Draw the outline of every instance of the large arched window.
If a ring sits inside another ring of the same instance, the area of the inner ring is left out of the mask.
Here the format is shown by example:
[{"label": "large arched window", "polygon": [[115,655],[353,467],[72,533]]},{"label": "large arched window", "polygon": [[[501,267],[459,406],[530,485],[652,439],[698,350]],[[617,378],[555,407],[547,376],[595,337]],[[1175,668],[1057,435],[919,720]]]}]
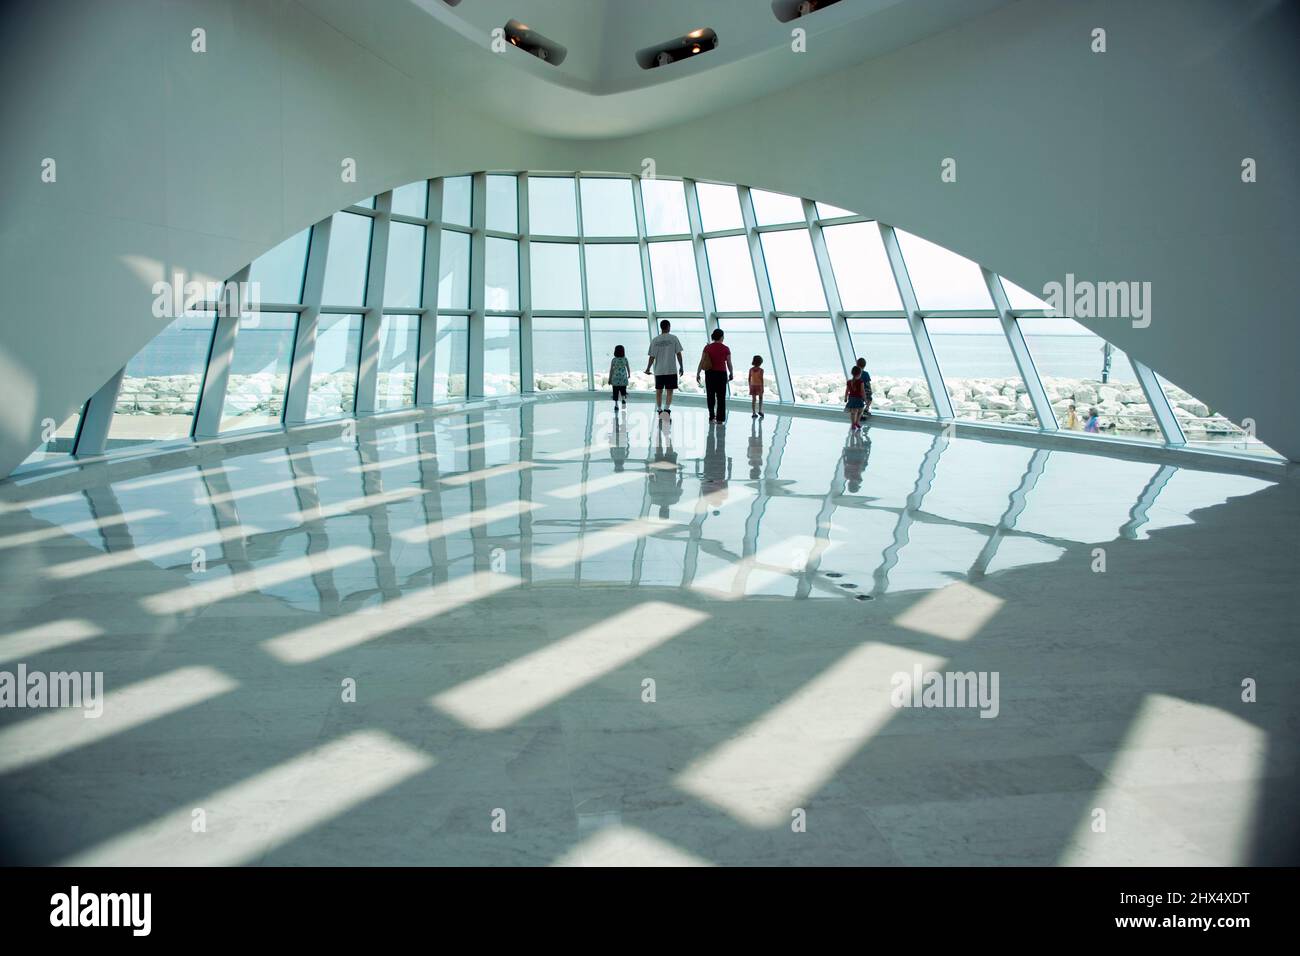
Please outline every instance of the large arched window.
[{"label": "large arched window", "polygon": [[[710,332],[720,327],[733,351],[739,389],[753,356],[762,355],[769,400],[803,405],[840,406],[847,372],[859,355],[867,359],[876,413],[972,422],[990,426],[1277,456],[1250,433],[1069,318],[1053,316],[1046,302],[960,255],[903,230],[825,203],[732,184],[603,173],[491,173],[416,181],[349,207],[277,245],[233,278],[254,290],[257,310],[242,316],[219,314],[216,301],[160,324],[159,335],[74,418],[56,430],[28,462],[134,444],[364,414],[458,400],[544,392],[603,389],[614,347],[622,344],[632,362],[634,391],[651,387],[643,369],[649,340],[666,319],[687,350],[683,391],[695,392],[693,369]],[[96,403],[110,403],[111,425],[85,437]]]}]

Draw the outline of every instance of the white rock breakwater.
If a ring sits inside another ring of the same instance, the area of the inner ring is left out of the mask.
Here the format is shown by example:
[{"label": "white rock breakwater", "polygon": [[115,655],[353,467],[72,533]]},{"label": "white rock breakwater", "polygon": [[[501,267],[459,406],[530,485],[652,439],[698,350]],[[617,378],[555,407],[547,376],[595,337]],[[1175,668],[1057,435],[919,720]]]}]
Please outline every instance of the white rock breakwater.
[{"label": "white rock breakwater", "polygon": [[[1064,425],[1071,402],[1082,422],[1091,406],[1097,408],[1102,432],[1138,437],[1157,438],[1159,430],[1138,384],[1077,378],[1043,378],[1043,384],[1058,419]],[[1025,386],[1017,378],[965,378],[948,381],[948,389],[958,418],[1018,424],[1036,423]],[[201,387],[200,374],[124,377],[115,413],[121,415],[192,415]],[[286,376],[270,372],[230,375],[225,412],[227,416],[277,415],[284,399]],[[934,403],[923,379],[877,375],[872,380],[874,411],[931,416]],[[1242,430],[1176,386],[1169,386],[1167,395],[1189,441],[1224,438],[1240,434]],[[351,413],[356,375],[341,372],[314,376],[308,393],[311,417]],[[836,406],[843,404],[844,380],[837,374],[793,376],[796,403]],[[414,393],[414,374],[404,371],[378,372],[380,406],[411,404]],[[546,372],[536,375],[536,391],[586,391],[585,371]],[[518,392],[518,375],[485,373],[486,391],[498,395]],[[629,391],[652,391],[653,378],[638,371],[632,374]],[[464,394],[464,375],[457,372],[446,382],[451,395]],[[680,380],[683,393],[701,392],[689,374]],[[748,390],[743,381],[732,382],[732,397],[747,397]],[[773,376],[769,373],[765,398],[776,401]],[[606,390],[604,370],[597,373],[598,390]]]}]

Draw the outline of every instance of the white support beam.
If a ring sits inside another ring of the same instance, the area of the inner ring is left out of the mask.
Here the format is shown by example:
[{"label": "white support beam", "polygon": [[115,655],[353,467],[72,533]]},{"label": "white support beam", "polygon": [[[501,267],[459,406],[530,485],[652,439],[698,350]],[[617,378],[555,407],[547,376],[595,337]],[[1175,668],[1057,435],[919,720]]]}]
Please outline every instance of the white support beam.
[{"label": "white support beam", "polygon": [[285,402],[284,421],[288,426],[306,421],[308,401],[311,380],[324,279],[330,239],[332,217],[328,217],[311,228],[302,295],[303,310],[299,315],[296,329],[292,365]]},{"label": "white support beam", "polygon": [[951,420],[955,417],[951,399],[944,383],[938,362],[934,352],[902,254],[893,228],[883,223],[877,223],[899,294],[902,301],[917,352],[931,395],[931,400],[939,421]]},{"label": "white support beam", "polygon": [[684,180],[684,188],[702,308],[705,316],[705,333],[707,338],[718,325],[716,302],[703,234],[702,219],[694,180]]},{"label": "white support beam", "polygon": [[[579,270],[584,342],[588,388],[593,389],[596,383],[591,348],[591,326],[587,278],[586,247],[584,231],[580,173],[574,173],[575,204],[579,249]],[[655,332],[651,331],[652,339]]]},{"label": "white support beam", "polygon": [[369,251],[369,258],[360,348],[360,359],[357,379],[355,412],[359,415],[375,411],[378,374],[380,332],[383,316],[383,303],[391,209],[391,192],[375,196],[376,215],[372,221]]},{"label": "white support beam", "polygon": [[[193,437],[198,438],[216,437],[220,432],[220,426],[240,321],[240,315],[224,315],[218,310],[208,364],[193,425]],[[248,281],[251,266],[246,266],[227,280],[226,287],[239,285]],[[222,301],[230,301],[227,290],[223,287]]]},{"label": "white support beam", "polygon": [[1186,446],[1186,438],[1155,373],[1147,366],[1129,356],[1129,360],[1141,386],[1164,439],[1167,444],[1174,447]]},{"label": "white support beam", "polygon": [[104,450],[125,371],[124,366],[99,388],[88,402],[83,414],[75,446],[75,455],[80,458],[101,454]]},{"label": "white support beam", "polygon": [[520,393],[530,393],[534,391],[531,279],[531,267],[529,239],[528,176],[525,171],[517,176],[517,228],[519,233],[518,250],[518,282],[520,315],[519,323]]},{"label": "white support beam", "polygon": [[849,333],[847,321],[843,316],[843,308],[827,247],[814,202],[807,199],[801,199],[810,239],[842,365],[846,373],[856,365],[856,357]]},{"label": "white support beam", "polygon": [[[643,282],[643,296],[646,309],[647,328],[651,341],[659,334],[657,326],[656,303],[654,291],[644,208],[640,177],[634,176],[632,182],[633,201]],[[593,380],[593,388],[597,384]]]},{"label": "white support beam", "polygon": [[757,228],[755,213],[749,188],[745,186],[737,186],[744,227],[769,346],[771,365],[776,375],[780,401],[794,403],[795,395],[776,316],[774,302],[765,258]]},{"label": "white support beam", "polygon": [[478,172],[472,176],[471,239],[468,331],[467,398],[474,399],[484,397],[485,325],[485,266],[486,244],[486,172]]},{"label": "white support beam", "polygon": [[990,270],[981,266],[981,272],[998,316],[999,322],[1009,345],[1036,416],[1040,430],[1049,431],[1058,431],[1058,423],[1018,323],[1011,315],[1009,302],[1000,278]]},{"label": "white support beam", "polygon": [[433,405],[437,339],[437,312],[439,305],[440,258],[442,233],[441,219],[443,180],[437,179],[428,182],[427,215],[430,221],[425,228],[425,248],[421,303],[423,310],[419,322],[419,336],[415,402],[417,406]]}]

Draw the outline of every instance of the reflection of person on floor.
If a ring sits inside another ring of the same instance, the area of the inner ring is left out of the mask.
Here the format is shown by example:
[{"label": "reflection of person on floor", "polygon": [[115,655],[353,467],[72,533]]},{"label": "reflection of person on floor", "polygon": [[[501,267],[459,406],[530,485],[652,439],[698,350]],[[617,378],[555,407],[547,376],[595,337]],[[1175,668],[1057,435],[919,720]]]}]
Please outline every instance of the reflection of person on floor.
[{"label": "reflection of person on floor", "polygon": [[870,442],[861,430],[850,432],[842,454],[843,469],[848,491],[854,493],[860,490],[865,469],[867,465],[870,447]]},{"label": "reflection of person on floor", "polygon": [[750,478],[757,481],[761,476],[763,452],[763,439],[761,422],[754,420],[751,425],[751,431],[748,446],[748,461],[750,468]]},{"label": "reflection of person on floor", "polygon": [[683,483],[678,464],[678,457],[672,446],[671,423],[665,422],[664,427],[656,429],[655,438],[654,460],[649,464],[649,494],[652,504],[657,505],[659,518],[668,519],[670,507],[680,501],[683,491]]},{"label": "reflection of person on floor", "polygon": [[718,508],[727,499],[727,487],[731,469],[731,459],[726,455],[725,440],[726,434],[725,423],[719,422],[716,426],[708,431],[703,462],[701,489],[711,508]]},{"label": "reflection of person on floor", "polygon": [[625,464],[629,455],[628,438],[627,432],[616,428],[609,449],[609,453],[615,472],[624,472]]}]

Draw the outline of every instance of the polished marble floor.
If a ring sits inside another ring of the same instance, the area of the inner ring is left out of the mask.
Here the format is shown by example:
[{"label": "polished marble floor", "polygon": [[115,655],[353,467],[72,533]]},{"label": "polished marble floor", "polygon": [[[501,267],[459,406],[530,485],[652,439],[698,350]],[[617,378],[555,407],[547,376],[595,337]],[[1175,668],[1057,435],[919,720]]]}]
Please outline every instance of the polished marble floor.
[{"label": "polished marble floor", "polygon": [[[228,440],[0,484],[0,672],[103,672],[103,710],[0,708],[0,849],[4,862],[143,864],[1229,864],[1295,861],[1299,705],[1300,488],[1298,483],[877,425],[851,441],[842,422],[770,412],[760,424],[742,413],[711,429],[700,407],[679,407],[665,428],[634,404],[616,426],[607,405],[583,400],[422,413]],[[997,675],[996,717],[971,706],[898,707],[897,680],[918,673]]]}]

